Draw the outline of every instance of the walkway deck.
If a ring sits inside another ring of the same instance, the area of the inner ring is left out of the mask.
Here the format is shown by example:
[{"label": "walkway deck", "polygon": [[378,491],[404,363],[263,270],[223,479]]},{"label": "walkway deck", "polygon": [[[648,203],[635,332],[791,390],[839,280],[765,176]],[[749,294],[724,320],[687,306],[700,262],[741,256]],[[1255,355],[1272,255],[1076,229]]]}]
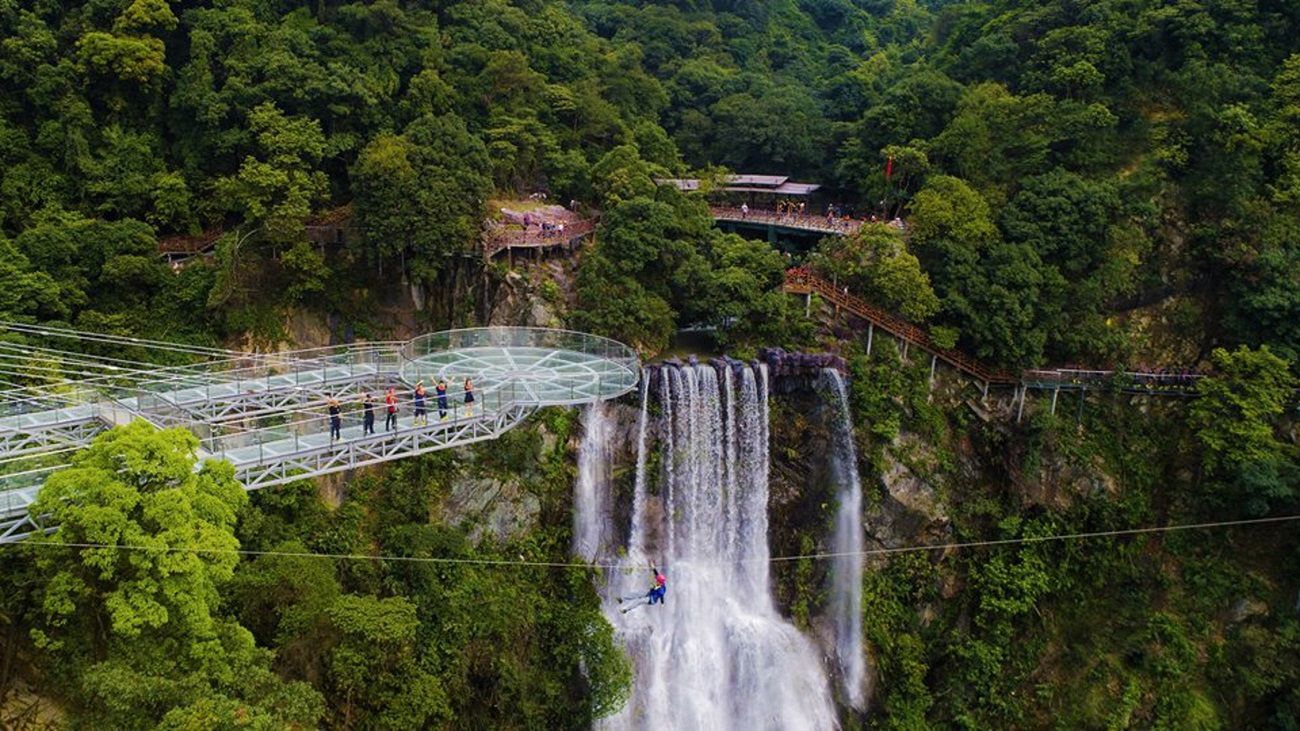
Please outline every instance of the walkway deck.
[{"label": "walkway deck", "polygon": [[1019,379],[1012,374],[985,364],[957,350],[938,347],[924,330],[894,315],[838,288],[804,268],[786,270],[783,287],[786,292],[805,295],[816,293],[824,299],[871,323],[873,329],[878,327],[895,337],[930,354],[983,383],[993,385],[1010,385],[1019,383]]},{"label": "walkway deck", "polygon": [[565,231],[543,231],[539,228],[490,230],[484,233],[482,246],[485,259],[491,259],[502,252],[509,252],[517,249],[539,251],[563,247],[571,249],[577,247],[585,237],[589,236],[594,230],[595,222],[586,218],[566,222]]},{"label": "walkway deck", "polygon": [[[160,426],[186,427],[200,439],[200,457],[228,459],[248,490],[500,437],[541,406],[583,404],[615,398],[634,389],[641,375],[636,353],[615,341],[574,332],[529,328],[481,328],[437,333],[398,343],[374,343],[269,356],[247,356],[255,365],[214,366],[212,370],[178,369],[125,383],[88,379],[67,394],[23,390],[0,392],[0,467],[27,463],[36,467],[0,474],[0,543],[48,528],[26,511],[46,477],[66,463],[68,447],[84,446],[101,430],[138,417]],[[383,389],[397,390],[397,427],[386,431]],[[375,434],[363,434],[362,392],[374,394]],[[340,439],[330,439],[329,398],[343,402]],[[418,408],[411,389],[423,379],[428,393]],[[448,395],[440,403],[434,387],[439,378],[448,382]],[[463,385],[470,378],[475,399],[466,404]],[[416,424],[416,408],[424,409],[426,417]]]},{"label": "walkway deck", "polygon": [[739,224],[810,233],[819,233],[831,235],[853,235],[864,225],[862,221],[846,218],[830,219],[824,216],[792,214],[779,214],[773,211],[754,209],[745,212],[735,207],[711,206],[710,210],[713,218],[717,221]]}]

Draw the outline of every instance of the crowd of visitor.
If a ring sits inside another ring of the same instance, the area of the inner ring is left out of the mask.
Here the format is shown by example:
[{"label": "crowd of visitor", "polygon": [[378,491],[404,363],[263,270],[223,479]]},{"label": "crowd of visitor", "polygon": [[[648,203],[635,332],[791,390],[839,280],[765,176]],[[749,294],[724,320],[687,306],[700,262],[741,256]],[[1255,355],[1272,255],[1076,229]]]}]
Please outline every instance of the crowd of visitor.
[{"label": "crowd of visitor", "polygon": [[[409,396],[405,399],[399,396],[395,387],[389,387],[384,394],[381,402],[377,402],[375,396],[368,391],[361,394],[359,404],[362,420],[362,437],[375,434],[376,409],[382,407],[385,414],[385,432],[399,431],[398,417],[405,404],[409,403],[413,407],[411,427],[427,426],[429,422],[428,411],[429,395],[423,380],[419,380]],[[433,394],[440,422],[450,419],[470,418],[474,415],[475,394],[472,380],[467,377],[463,383],[463,406],[458,413],[454,413],[455,409],[449,402],[448,386],[445,379],[438,379]],[[331,441],[342,439],[343,406],[338,398],[332,397],[326,401]]]}]

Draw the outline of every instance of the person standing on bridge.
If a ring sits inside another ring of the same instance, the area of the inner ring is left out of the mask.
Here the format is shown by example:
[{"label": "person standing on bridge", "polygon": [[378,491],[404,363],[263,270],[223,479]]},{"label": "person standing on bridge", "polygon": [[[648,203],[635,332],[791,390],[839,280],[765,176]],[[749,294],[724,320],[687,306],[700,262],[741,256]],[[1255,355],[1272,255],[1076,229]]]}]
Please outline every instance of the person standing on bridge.
[{"label": "person standing on bridge", "polygon": [[742,219],[747,219],[748,214],[749,210],[747,203],[742,203],[740,210],[742,214]]},{"label": "person standing on bridge", "polygon": [[386,432],[397,429],[397,400],[394,388],[390,387],[385,396],[386,412]]},{"label": "person standing on bridge", "polygon": [[427,425],[426,394],[426,390],[421,379],[414,390],[414,409],[413,424],[418,425]]},{"label": "person standing on bridge", "polygon": [[374,434],[375,415],[374,410],[374,400],[370,392],[365,392],[363,399],[363,435],[370,435]]},{"label": "person standing on bridge", "polygon": [[464,393],[465,415],[467,417],[472,417],[473,405],[475,399],[471,380],[467,377],[464,382]]},{"label": "person standing on bridge", "polygon": [[445,421],[447,418],[448,405],[447,396],[447,385],[445,380],[440,379],[436,386],[436,393],[440,420]]},{"label": "person standing on bridge", "polygon": [[337,439],[341,439],[341,412],[339,400],[331,397],[328,401],[328,410],[330,425],[330,436],[331,442]]}]

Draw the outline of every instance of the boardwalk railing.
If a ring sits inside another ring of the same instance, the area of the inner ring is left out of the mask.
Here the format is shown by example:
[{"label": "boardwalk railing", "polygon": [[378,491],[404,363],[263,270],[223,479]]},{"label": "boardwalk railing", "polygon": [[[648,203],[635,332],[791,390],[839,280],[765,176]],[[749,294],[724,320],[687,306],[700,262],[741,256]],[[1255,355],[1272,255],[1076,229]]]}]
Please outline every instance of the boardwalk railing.
[{"label": "boardwalk railing", "polygon": [[986,384],[1013,385],[1019,383],[1019,379],[1007,372],[984,364],[957,350],[938,347],[926,331],[892,314],[840,289],[803,267],[785,271],[784,287],[785,291],[798,294],[816,293],[824,299],[866,320],[897,338],[913,345]]},{"label": "boardwalk railing", "polygon": [[224,233],[223,229],[215,228],[196,236],[170,236],[159,240],[157,245],[159,254],[169,258],[185,258],[205,253],[215,247],[216,243]]},{"label": "boardwalk railing", "polygon": [[802,214],[782,214],[768,210],[751,209],[746,212],[737,207],[710,206],[711,215],[715,220],[742,223],[753,223],[833,234],[850,235],[857,232],[864,222],[848,218],[838,218],[832,219],[825,216]]},{"label": "boardwalk railing", "polygon": [[1198,381],[1205,376],[1188,370],[1174,371],[1140,371],[1066,368],[1025,370],[1018,375],[986,365],[957,350],[938,348],[924,330],[831,284],[803,266],[785,271],[784,290],[790,293],[807,295],[815,292],[825,300],[858,316],[898,338],[917,347],[986,384],[1017,385],[1026,389],[1059,390],[1112,388],[1131,393],[1184,395],[1196,393]]},{"label": "boardwalk railing", "polygon": [[510,229],[502,228],[485,232],[483,238],[484,257],[488,259],[505,250],[515,248],[531,248],[542,249],[573,244],[594,231],[595,221],[588,219],[565,221],[565,229],[561,231],[553,229],[546,231],[530,226],[525,229]]}]

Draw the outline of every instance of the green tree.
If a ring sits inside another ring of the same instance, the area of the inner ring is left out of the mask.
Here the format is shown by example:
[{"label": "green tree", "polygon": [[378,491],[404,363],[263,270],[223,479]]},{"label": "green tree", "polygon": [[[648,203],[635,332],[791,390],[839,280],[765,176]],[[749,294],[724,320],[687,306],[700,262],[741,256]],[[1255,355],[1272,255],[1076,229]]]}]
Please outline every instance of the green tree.
[{"label": "green tree", "polygon": [[373,263],[395,265],[417,282],[432,284],[454,255],[474,249],[486,215],[488,197],[492,189],[491,168],[487,147],[455,115],[434,116],[428,115],[415,120],[401,136],[380,135],[361,152],[354,173],[355,211],[363,230],[363,242]]},{"label": "green tree", "polygon": [[403,597],[378,598],[367,596],[344,595],[336,599],[326,611],[325,642],[330,648],[326,662],[330,695],[337,703],[334,719],[341,728],[416,729],[449,717],[448,700],[436,677],[421,669],[417,663],[416,646],[419,624],[415,606]]},{"label": "green tree", "polygon": [[269,654],[255,647],[251,633],[219,613],[221,587],[230,579],[238,559],[233,529],[237,515],[248,499],[228,463],[210,461],[195,470],[196,438],[181,429],[158,431],[141,420],[99,436],[89,448],[74,457],[71,466],[51,476],[30,509],[58,525],[47,546],[31,549],[44,583],[41,619],[31,632],[36,646],[48,655],[55,677],[61,678],[77,712],[91,725],[120,728],[183,727],[200,719],[247,718],[256,723],[302,727],[314,725],[322,710],[319,697],[304,685],[280,681],[269,669]]},{"label": "green tree", "polygon": [[873,302],[895,311],[912,320],[924,321],[939,310],[939,301],[930,285],[929,277],[921,270],[919,260],[908,251],[905,238],[900,231],[886,224],[867,224],[850,237],[831,237],[824,240],[818,248],[820,266],[826,269],[851,290]]},{"label": "green tree", "polygon": [[1278,438],[1276,421],[1290,402],[1296,382],[1289,369],[1290,364],[1272,353],[1266,346],[1254,351],[1243,346],[1234,351],[1218,348],[1210,355],[1217,373],[1199,380],[1197,388],[1199,396],[1190,408],[1189,419],[1202,450],[1201,461],[1213,481],[1211,486],[1225,493],[1220,496],[1225,502],[1236,502],[1249,514],[1261,514],[1275,501],[1294,497],[1297,476],[1294,448]]}]

